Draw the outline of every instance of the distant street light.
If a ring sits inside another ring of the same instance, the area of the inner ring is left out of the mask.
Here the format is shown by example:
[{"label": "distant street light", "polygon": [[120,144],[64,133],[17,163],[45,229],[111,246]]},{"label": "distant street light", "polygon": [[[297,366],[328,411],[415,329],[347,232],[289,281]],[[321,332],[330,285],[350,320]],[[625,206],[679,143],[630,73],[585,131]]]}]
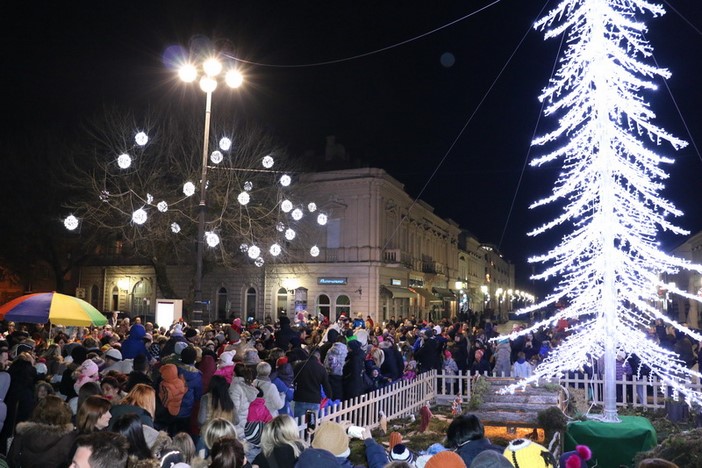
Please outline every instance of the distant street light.
[{"label": "distant street light", "polygon": [[[195,326],[202,324],[203,303],[202,288],[204,247],[205,239],[206,196],[207,180],[211,106],[212,96],[218,85],[218,80],[223,68],[221,62],[215,58],[207,58],[199,67],[195,64],[185,64],[179,70],[179,78],[185,82],[193,82],[200,76],[199,84],[202,91],[206,93],[205,117],[200,188],[200,199],[198,209],[198,230],[196,242],[196,265],[194,299],[192,322]],[[224,81],[229,88],[237,88],[243,84],[243,76],[234,69],[225,72]],[[228,146],[226,140],[222,146],[224,150]],[[212,244],[214,238],[210,233],[209,239]]]}]

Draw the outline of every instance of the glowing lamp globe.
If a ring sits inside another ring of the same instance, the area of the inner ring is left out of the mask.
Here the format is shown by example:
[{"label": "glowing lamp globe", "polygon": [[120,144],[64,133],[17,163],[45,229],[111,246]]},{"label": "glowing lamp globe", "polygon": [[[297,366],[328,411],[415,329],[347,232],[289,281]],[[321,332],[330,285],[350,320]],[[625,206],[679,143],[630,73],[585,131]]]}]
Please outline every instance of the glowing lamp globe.
[{"label": "glowing lamp globe", "polygon": [[317,221],[319,225],[326,225],[326,224],[328,220],[327,215],[320,213],[317,218]]},{"label": "glowing lamp globe", "polygon": [[220,149],[224,151],[228,151],[230,150],[232,145],[232,141],[229,137],[224,137],[219,140],[219,145]]},{"label": "glowing lamp globe", "polygon": [[285,174],[280,177],[280,182],[281,186],[285,187],[289,186],[291,182],[291,178],[289,175]]},{"label": "glowing lamp globe", "polygon": [[194,81],[197,77],[197,70],[195,66],[191,64],[186,64],[181,66],[178,72],[179,76],[182,81],[190,83]]},{"label": "glowing lamp globe", "polygon": [[207,76],[203,76],[200,80],[199,84],[202,91],[206,93],[211,93],[215,91],[217,87],[217,81]]},{"label": "glowing lamp globe", "polygon": [[206,242],[209,247],[215,247],[220,244],[220,239],[218,235],[216,233],[210,232],[206,232],[205,237]]},{"label": "glowing lamp globe", "polygon": [[118,166],[123,169],[126,169],[130,167],[132,162],[131,156],[125,153],[118,156],[117,161]]},{"label": "glowing lamp globe", "polygon": [[311,213],[315,212],[317,210],[317,206],[314,202],[310,202],[308,205],[308,211]]},{"label": "glowing lamp globe", "polygon": [[264,264],[265,263],[263,258],[262,257],[258,257],[254,262],[255,266],[259,267],[259,268],[263,266]]},{"label": "glowing lamp globe", "polygon": [[291,201],[287,200],[283,200],[282,204],[281,202],[281,207],[282,211],[286,213],[290,212],[293,208],[293,205]]},{"label": "glowing lamp globe", "polygon": [[278,256],[281,253],[282,249],[280,245],[276,243],[274,243],[270,248],[269,250],[270,254],[274,256]]},{"label": "glowing lamp globe", "polygon": [[68,215],[64,220],[64,225],[66,229],[72,231],[76,229],[78,227],[79,223],[78,219],[73,215]]},{"label": "glowing lamp globe", "polygon": [[238,88],[243,84],[244,78],[242,74],[236,70],[229,70],[225,75],[225,83],[231,88]]},{"label": "glowing lamp globe", "polygon": [[259,257],[261,252],[259,247],[253,245],[248,248],[247,254],[251,259],[255,259]]},{"label": "glowing lamp globe", "polygon": [[144,146],[146,145],[148,141],[148,137],[145,132],[140,132],[135,135],[135,142],[140,146]]},{"label": "glowing lamp globe", "polygon": [[140,208],[140,209],[135,210],[132,215],[132,221],[136,224],[141,225],[145,223],[148,217],[146,212],[144,209]]},{"label": "glowing lamp globe", "polygon": [[274,159],[269,154],[262,159],[262,164],[264,168],[269,169],[274,165]]},{"label": "glowing lamp globe", "polygon": [[177,234],[181,231],[181,228],[179,224],[175,222],[173,222],[170,226],[172,233]]},{"label": "glowing lamp globe", "polygon": [[203,64],[203,69],[205,73],[208,77],[214,77],[218,75],[222,70],[222,65],[220,61],[214,58],[211,58],[206,60]]},{"label": "glowing lamp globe", "polygon": [[303,216],[303,212],[301,209],[297,208],[292,211],[291,215],[294,220],[299,221]]},{"label": "glowing lamp globe", "polygon": [[316,257],[319,256],[320,252],[320,249],[315,245],[310,248],[310,254],[312,257]]},{"label": "glowing lamp globe", "polygon": [[246,253],[247,252],[249,248],[248,244],[244,243],[243,243],[241,244],[240,244],[239,248],[242,253]]},{"label": "glowing lamp globe", "polygon": [[212,152],[210,156],[210,160],[215,164],[220,164],[223,160],[223,155],[220,151],[216,150]]},{"label": "glowing lamp globe", "polygon": [[163,213],[164,212],[168,211],[168,203],[165,201],[160,201],[157,205],[157,207],[158,211]]},{"label": "glowing lamp globe", "polygon": [[246,205],[248,204],[250,200],[250,196],[248,192],[245,191],[240,193],[237,197],[238,202],[242,205]]},{"label": "glowing lamp globe", "polygon": [[296,237],[296,233],[292,228],[288,228],[285,232],[285,237],[286,239],[291,241],[292,240]]},{"label": "glowing lamp globe", "polygon": [[183,193],[188,197],[194,195],[195,191],[195,185],[191,182],[186,182],[183,187]]}]

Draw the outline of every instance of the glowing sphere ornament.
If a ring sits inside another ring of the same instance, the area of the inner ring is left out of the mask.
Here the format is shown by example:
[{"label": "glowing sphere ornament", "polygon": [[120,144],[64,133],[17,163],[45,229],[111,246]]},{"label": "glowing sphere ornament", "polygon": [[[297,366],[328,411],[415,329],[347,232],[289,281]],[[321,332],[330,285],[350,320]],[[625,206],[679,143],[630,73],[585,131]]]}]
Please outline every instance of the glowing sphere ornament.
[{"label": "glowing sphere ornament", "polygon": [[220,151],[216,150],[211,153],[210,158],[211,162],[215,164],[220,164],[223,160],[223,155]]},{"label": "glowing sphere ornament", "polygon": [[147,220],[148,216],[145,210],[141,208],[140,208],[136,210],[135,210],[132,215],[132,220],[135,224],[140,225],[144,224]]},{"label": "glowing sphere ornament", "polygon": [[64,225],[66,229],[71,231],[76,230],[79,224],[79,220],[73,215],[68,215],[64,220]]},{"label": "glowing sphere ornament", "polygon": [[250,201],[250,196],[248,192],[245,191],[240,193],[237,197],[238,202],[242,205],[247,205]]},{"label": "glowing sphere ornament", "polygon": [[280,254],[282,251],[282,249],[280,245],[276,243],[275,243],[270,247],[269,251],[271,255],[276,256],[280,255]]},{"label": "glowing sphere ornament", "polygon": [[287,200],[283,200],[282,204],[281,202],[281,207],[282,211],[286,213],[290,212],[293,208],[293,205],[291,201]]},{"label": "glowing sphere ornament", "polygon": [[122,154],[117,157],[117,163],[120,168],[125,169],[129,168],[132,164],[132,160],[131,156],[125,153]]},{"label": "glowing sphere ornament", "polygon": [[250,245],[247,252],[248,255],[251,259],[255,259],[259,257],[261,252],[259,247],[258,247],[254,245]]},{"label": "glowing sphere ornament", "polygon": [[157,205],[157,207],[158,211],[163,213],[168,211],[168,203],[165,201],[160,201]]},{"label": "glowing sphere ornament", "polygon": [[261,267],[265,264],[264,260],[262,257],[258,257],[254,262],[255,265],[260,268]]},{"label": "glowing sphere ornament", "polygon": [[292,240],[296,237],[296,232],[292,228],[288,228],[285,232],[285,237],[286,239],[291,241]]},{"label": "glowing sphere ornament", "polygon": [[242,253],[246,253],[249,249],[249,245],[245,243],[241,243],[243,244],[240,244],[239,248]]},{"label": "glowing sphere ornament", "polygon": [[283,232],[285,230],[285,226],[282,222],[278,222],[276,225],[276,229],[280,232]]},{"label": "glowing sphere ornament", "polygon": [[231,149],[232,145],[232,141],[229,137],[224,137],[219,140],[219,148],[224,151],[228,151]]},{"label": "glowing sphere ornament", "polygon": [[181,231],[181,227],[180,226],[177,222],[173,222],[172,224],[171,222],[170,228],[172,232],[172,233],[177,234]]},{"label": "glowing sphere ornament", "polygon": [[225,83],[231,88],[238,88],[243,84],[244,78],[242,74],[236,70],[229,70],[225,75]]},{"label": "glowing sphere ornament", "polygon": [[249,181],[246,181],[244,184],[244,190],[247,191],[247,192],[252,190],[253,188],[253,183]]},{"label": "glowing sphere ornament", "polygon": [[320,249],[315,245],[310,248],[310,254],[312,257],[316,257],[319,256],[320,252]]},{"label": "glowing sphere ornament", "polygon": [[317,221],[319,225],[326,225],[328,220],[327,215],[320,213],[317,218]]},{"label": "glowing sphere ornament", "polygon": [[220,239],[218,235],[216,233],[212,232],[206,232],[205,235],[205,240],[208,246],[211,247],[215,247],[220,244]]},{"label": "glowing sphere ornament", "polygon": [[179,76],[182,81],[190,83],[194,81],[197,77],[198,72],[195,66],[191,64],[186,64],[181,66],[178,72]]},{"label": "glowing sphere ornament", "polygon": [[303,212],[301,209],[297,208],[292,211],[291,215],[294,220],[299,221],[303,216]]},{"label": "glowing sphere ornament", "polygon": [[148,137],[145,132],[140,132],[135,135],[135,141],[137,145],[141,146],[145,146],[148,142]]},{"label": "glowing sphere ornament", "polygon": [[273,167],[274,163],[274,159],[269,154],[262,159],[262,164],[264,168],[269,169]]},{"label": "glowing sphere ornament", "polygon": [[280,177],[280,182],[281,186],[286,187],[288,187],[289,186],[291,182],[291,178],[289,175],[285,174]]},{"label": "glowing sphere ornament", "polygon": [[312,202],[311,201],[308,205],[308,211],[311,213],[315,212],[317,210],[317,206],[316,203]]},{"label": "glowing sphere ornament", "polygon": [[195,194],[195,185],[191,182],[186,182],[183,187],[183,192],[185,196],[189,197]]},{"label": "glowing sphere ornament", "polygon": [[149,193],[147,193],[146,198],[147,204],[152,204],[154,199],[154,197]]}]

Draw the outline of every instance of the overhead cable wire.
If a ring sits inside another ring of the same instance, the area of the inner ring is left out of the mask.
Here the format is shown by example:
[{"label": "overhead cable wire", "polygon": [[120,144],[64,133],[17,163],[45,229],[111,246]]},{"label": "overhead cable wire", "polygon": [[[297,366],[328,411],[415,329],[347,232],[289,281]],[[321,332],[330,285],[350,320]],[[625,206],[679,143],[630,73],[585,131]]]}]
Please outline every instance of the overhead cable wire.
[{"label": "overhead cable wire", "polygon": [[322,66],[346,62],[355,60],[378,54],[407,44],[423,38],[463,21],[499,3],[502,0],[494,0],[494,1],[464,16],[443,25],[432,30],[394,44],[367,52],[343,58],[329,60],[325,61],[302,64],[277,64],[257,62],[245,59],[225,53],[221,55],[234,60],[250,65],[262,67],[277,68],[301,68]]}]

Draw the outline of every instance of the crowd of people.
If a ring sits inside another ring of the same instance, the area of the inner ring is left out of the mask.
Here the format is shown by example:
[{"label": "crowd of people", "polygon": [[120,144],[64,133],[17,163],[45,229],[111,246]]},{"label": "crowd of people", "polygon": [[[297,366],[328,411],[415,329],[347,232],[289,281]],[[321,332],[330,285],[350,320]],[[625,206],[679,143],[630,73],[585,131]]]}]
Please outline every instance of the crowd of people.
[{"label": "crowd of people", "polygon": [[[85,328],[6,323],[0,344],[0,396],[7,410],[4,422],[0,410],[0,449],[10,467],[154,467],[158,466],[229,467],[257,466],[261,468],[349,466],[349,434],[343,425],[326,420],[315,428],[310,445],[300,437],[296,418],[307,418],[312,426],[325,406],[358,396],[433,369],[447,374],[492,372],[526,378],[567,332],[558,326],[513,340],[491,340],[499,335],[489,319],[472,325],[467,321],[444,319],[435,323],[407,317],[376,324],[370,316],[341,317],[335,322],[301,313],[290,318],[283,314],[277,322],[243,322],[240,318],[195,328],[181,320],[166,328],[114,316],[106,326]],[[483,437],[482,423],[470,415],[458,414],[445,436],[419,457],[397,439],[386,448],[376,442],[366,429],[355,434],[364,444],[368,467],[513,466],[529,444],[498,448]],[[485,464],[476,464],[482,451],[487,453]],[[518,466],[559,466],[555,460],[551,464]]]}]

